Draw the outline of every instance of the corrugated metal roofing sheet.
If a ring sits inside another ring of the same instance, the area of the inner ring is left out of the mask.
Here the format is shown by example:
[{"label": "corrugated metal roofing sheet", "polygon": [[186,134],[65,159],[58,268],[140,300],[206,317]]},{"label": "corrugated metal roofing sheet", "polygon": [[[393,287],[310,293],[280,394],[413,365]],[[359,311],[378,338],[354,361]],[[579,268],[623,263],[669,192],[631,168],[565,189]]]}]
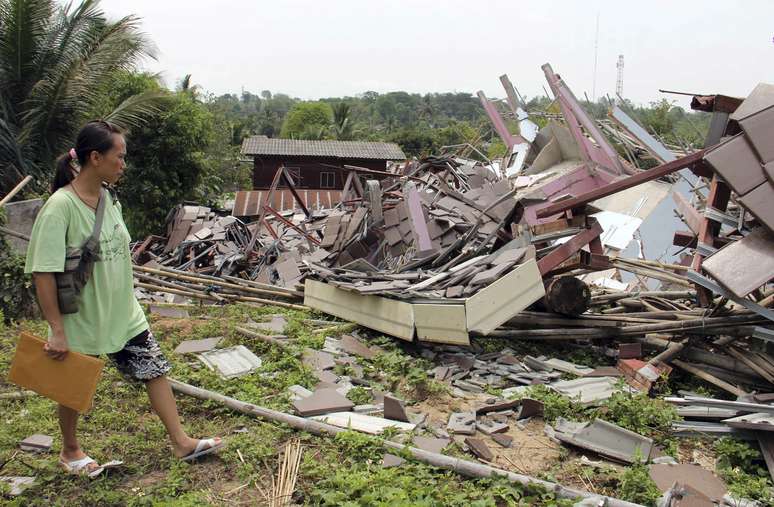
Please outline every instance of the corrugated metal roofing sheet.
[{"label": "corrugated metal roofing sheet", "polygon": [[262,136],[254,136],[243,139],[241,153],[245,155],[264,155],[314,157],[351,158],[387,160],[405,160],[406,156],[398,145],[394,143],[376,142],[348,141],[324,140],[300,140],[269,138]]}]

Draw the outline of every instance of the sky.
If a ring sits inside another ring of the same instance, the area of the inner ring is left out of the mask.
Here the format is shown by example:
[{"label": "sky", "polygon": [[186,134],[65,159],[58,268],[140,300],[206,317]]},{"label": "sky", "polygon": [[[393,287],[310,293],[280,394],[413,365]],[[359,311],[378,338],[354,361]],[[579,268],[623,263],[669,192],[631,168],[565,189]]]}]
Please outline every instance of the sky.
[{"label": "sky", "polygon": [[277,0],[273,1],[223,0],[102,0],[101,6],[112,20],[131,14],[142,17],[142,29],[157,46],[159,59],[142,63],[144,69],[159,73],[171,88],[183,75],[192,74],[192,82],[213,94],[271,91],[309,100],[360,94],[366,91],[386,92],[402,90],[415,93],[484,91],[489,97],[504,97],[498,77],[506,72],[520,93],[527,98],[544,94],[545,80],[541,66],[548,62],[579,97],[615,96],[618,55],[624,55],[623,96],[640,105],[666,97],[685,107],[690,98],[660,93],[659,88],[694,93],[745,96],[760,82],[774,83],[774,0],[637,1],[625,0],[550,1],[427,0]]}]

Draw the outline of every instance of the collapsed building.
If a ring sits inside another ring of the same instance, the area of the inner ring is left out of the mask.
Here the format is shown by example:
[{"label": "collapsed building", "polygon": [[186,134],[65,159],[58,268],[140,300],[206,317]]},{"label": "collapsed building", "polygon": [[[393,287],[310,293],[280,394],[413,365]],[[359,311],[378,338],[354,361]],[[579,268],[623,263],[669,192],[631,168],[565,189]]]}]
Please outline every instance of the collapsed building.
[{"label": "collapsed building", "polygon": [[[774,86],[761,84],[745,99],[716,95],[693,97],[692,108],[713,115],[704,147],[668,146],[637,123],[620,105],[612,106],[607,120],[592,119],[560,76],[547,65],[542,68],[561,115],[538,127],[506,76],[501,77],[508,98],[505,103],[478,95],[494,129],[509,150],[501,161],[475,160],[450,154],[391,164],[385,170],[343,164],[339,204],[325,206],[305,195],[288,167],[279,166],[270,185],[258,195],[238,194],[231,213],[195,205],[182,205],[171,212],[165,236],[149,236],[133,248],[139,296],[158,302],[196,298],[218,304],[233,301],[310,308],[403,340],[439,345],[433,377],[464,393],[483,393],[489,388],[503,389],[503,398],[524,386],[542,384],[583,404],[602,401],[621,389],[616,380],[622,376],[631,392],[649,392],[656,381],[677,368],[728,393],[738,401],[696,397],[690,393],[665,399],[686,419],[673,428],[677,435],[740,435],[758,441],[774,478],[770,396],[755,394],[774,390],[774,357],[769,353],[774,329],[774,153],[770,146],[774,117]],[[547,431],[556,440],[630,464],[644,448],[646,460],[658,457],[652,441],[600,420],[582,424],[560,421]],[[471,338],[492,337],[516,340],[561,340],[575,344],[601,340],[595,351],[616,357],[616,367],[585,368],[556,357],[514,357],[511,350],[482,354]],[[517,409],[517,419],[541,412],[523,401],[496,403],[494,408],[450,415],[448,432],[471,436],[479,426],[496,435],[507,414]],[[316,393],[304,393],[296,405],[297,413],[344,426],[356,424],[352,404],[340,399],[322,412]],[[671,465],[654,465],[650,473],[669,498],[679,498],[687,485],[669,482]],[[349,384],[318,364],[311,363],[323,386],[341,390]],[[325,341],[329,351],[366,350],[348,337]],[[682,249],[674,258],[659,260],[661,248],[643,248],[655,241]],[[487,461],[487,446],[476,439],[465,439],[473,453]],[[655,162],[655,167],[641,170],[637,161],[644,156]],[[722,488],[701,500],[721,502]],[[687,183],[688,193],[679,191],[678,178]],[[278,210],[276,195],[284,195]],[[579,378],[561,380],[565,373]]]}]

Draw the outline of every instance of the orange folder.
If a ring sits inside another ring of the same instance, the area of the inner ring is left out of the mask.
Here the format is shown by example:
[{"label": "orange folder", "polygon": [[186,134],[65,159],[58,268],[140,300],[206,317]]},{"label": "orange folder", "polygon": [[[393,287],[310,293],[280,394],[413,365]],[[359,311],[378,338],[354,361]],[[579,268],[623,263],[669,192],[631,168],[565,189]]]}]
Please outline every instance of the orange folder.
[{"label": "orange folder", "polygon": [[44,350],[45,341],[26,332],[22,332],[16,350],[8,378],[10,382],[33,391],[81,413],[86,413],[91,409],[96,388],[105,362],[100,359],[73,351],[69,351],[63,360],[52,359]]}]

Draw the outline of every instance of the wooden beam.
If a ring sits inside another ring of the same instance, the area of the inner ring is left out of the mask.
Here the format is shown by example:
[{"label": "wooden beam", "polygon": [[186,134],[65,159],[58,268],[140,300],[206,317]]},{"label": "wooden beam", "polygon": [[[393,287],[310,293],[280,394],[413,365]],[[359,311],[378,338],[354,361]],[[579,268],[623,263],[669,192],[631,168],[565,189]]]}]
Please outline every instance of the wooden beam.
[{"label": "wooden beam", "polygon": [[689,155],[626,178],[615,181],[607,185],[593,190],[574,198],[563,200],[537,211],[537,218],[544,218],[579,207],[593,201],[659,178],[690,166],[701,160],[704,155],[704,150],[699,150]]}]

